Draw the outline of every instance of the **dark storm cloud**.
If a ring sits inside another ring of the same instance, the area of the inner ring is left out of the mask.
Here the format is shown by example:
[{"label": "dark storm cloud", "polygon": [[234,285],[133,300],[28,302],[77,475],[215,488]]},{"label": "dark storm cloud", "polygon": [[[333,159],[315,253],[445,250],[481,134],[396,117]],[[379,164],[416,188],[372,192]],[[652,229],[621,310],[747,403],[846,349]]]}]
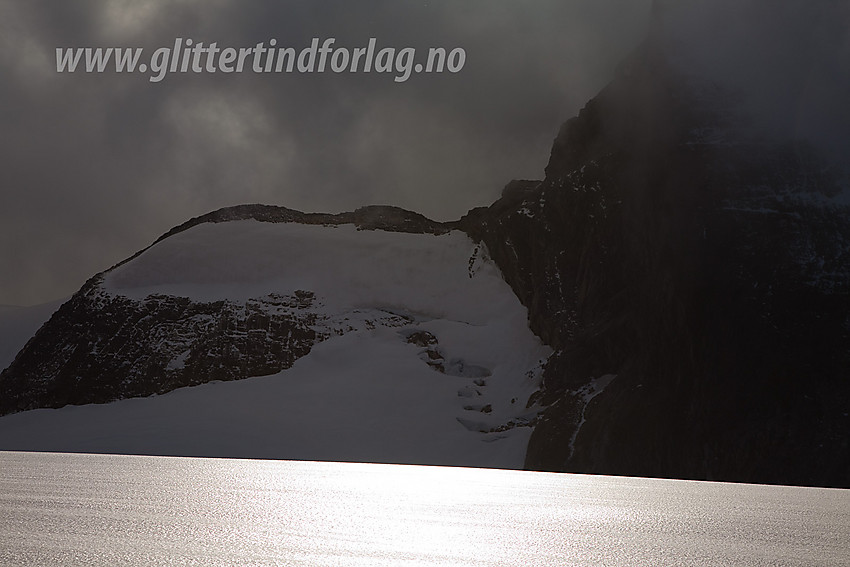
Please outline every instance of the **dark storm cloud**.
[{"label": "dark storm cloud", "polygon": [[[0,232],[0,303],[33,303],[72,293],[89,276],[130,255],[179,222],[219,207],[248,202],[277,204],[310,211],[343,211],[374,202],[403,206],[441,220],[457,218],[471,207],[490,203],[509,179],[541,177],[558,125],[573,114],[613,76],[615,65],[641,40],[648,27],[651,0],[529,0],[246,2],[232,0],[130,1],[0,3]],[[692,71],[744,93],[755,116],[775,132],[810,139],[840,157],[847,147],[850,44],[848,4],[842,1],[764,0],[668,0],[662,22],[680,45],[679,53]],[[373,36],[385,47],[464,47],[468,62],[459,74],[414,75],[405,83],[394,83],[392,74],[173,74],[154,84],[144,75],[56,74],[54,47],[143,46],[148,51],[172,45],[176,36],[242,48],[275,38],[280,46],[305,47],[313,37],[335,37],[339,46],[361,47]]]},{"label": "dark storm cloud", "polygon": [[[605,83],[617,61],[643,37],[650,3],[594,0],[519,2],[499,0],[400,2],[274,2],[198,1],[105,1],[101,2],[29,2],[0,6],[0,92],[2,205],[0,209],[0,303],[32,303],[71,293],[89,276],[136,251],[175,224],[218,207],[247,202],[265,202],[307,210],[340,211],[371,203],[387,203],[414,209],[439,219],[457,218],[469,208],[491,202],[510,178],[541,176],[556,129]],[[155,85],[143,75],[55,73],[55,47],[145,47],[148,54],[180,37],[242,48],[275,38],[281,46],[305,47],[313,37],[336,37],[338,46],[359,47],[375,36],[382,46],[427,48],[432,46],[461,47],[467,51],[467,66],[458,74],[412,76],[406,83],[394,83],[391,75],[361,74],[267,75],[171,74]]]},{"label": "dark storm cloud", "polygon": [[678,61],[685,71],[705,82],[712,82],[740,101],[742,116],[758,134],[774,141],[781,139],[802,140],[813,144],[823,150],[833,159],[845,165],[850,151],[850,86],[850,4],[844,0],[694,0],[683,1],[667,0],[659,18],[671,51],[677,54]]}]

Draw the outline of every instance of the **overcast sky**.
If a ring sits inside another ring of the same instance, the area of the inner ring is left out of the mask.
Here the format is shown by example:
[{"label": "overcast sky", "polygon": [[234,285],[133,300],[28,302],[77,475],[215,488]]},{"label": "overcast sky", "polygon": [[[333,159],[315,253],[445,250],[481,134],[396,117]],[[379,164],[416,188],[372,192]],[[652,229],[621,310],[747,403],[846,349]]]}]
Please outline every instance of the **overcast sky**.
[{"label": "overcast sky", "polygon": [[[442,221],[457,218],[472,207],[491,203],[511,178],[540,178],[560,123],[575,113],[610,77],[618,61],[643,38],[652,1],[592,0],[348,1],[122,0],[0,3],[0,304],[32,304],[72,294],[88,277],[134,253],[179,222],[224,206],[257,201],[309,211],[338,212],[373,203],[401,205]],[[373,36],[381,47],[462,47],[468,55],[460,73],[420,74],[398,84],[391,74],[175,74],[153,84],[143,74],[56,73],[55,47],[145,47],[148,52],[173,44],[176,37],[239,48],[276,38],[278,46],[307,47],[313,37],[335,37],[339,46],[361,47]]]},{"label": "overcast sky", "polygon": [[[391,204],[415,210],[438,220],[457,219],[471,207],[490,204],[512,178],[541,178],[557,128],[612,78],[616,64],[643,39],[649,26],[651,0],[486,0],[354,1],[117,0],[53,2],[0,0],[0,304],[35,304],[71,294],[90,276],[129,256],[184,220],[227,205],[260,202],[309,211],[340,212],[368,204]],[[145,47],[144,62],[156,48],[171,46],[178,37],[237,49],[276,39],[278,46],[307,47],[312,38],[336,38],[337,46],[362,47],[374,36],[379,47],[464,48],[467,60],[459,73],[414,74],[405,82],[394,82],[394,74],[319,74],[191,73],[166,75],[160,83],[149,82],[149,74],[56,73],[56,47]],[[816,72],[826,77],[849,76],[843,56]],[[720,17],[702,41],[710,46],[729,22]],[[700,31],[705,16],[698,13],[687,26]],[[832,29],[839,39],[846,30],[839,21]],[[759,20],[752,14],[736,14],[737,21]],[[780,21],[799,21],[798,15],[789,12]],[[848,2],[821,0],[834,9]]]}]

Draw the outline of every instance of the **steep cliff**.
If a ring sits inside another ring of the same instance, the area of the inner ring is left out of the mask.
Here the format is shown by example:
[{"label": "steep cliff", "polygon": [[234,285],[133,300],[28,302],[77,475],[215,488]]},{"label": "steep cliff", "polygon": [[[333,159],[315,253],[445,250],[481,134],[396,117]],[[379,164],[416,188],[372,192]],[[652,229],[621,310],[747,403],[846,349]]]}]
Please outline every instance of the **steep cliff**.
[{"label": "steep cliff", "polygon": [[650,41],[621,66],[617,77],[558,132],[543,182],[510,184],[496,204],[470,212],[460,224],[483,241],[522,302],[529,308],[531,328],[557,351],[546,364],[544,401],[548,407],[529,444],[526,467],[536,469],[632,475],[799,484],[850,485],[850,294],[850,213],[831,199],[841,190],[838,177],[802,143],[767,141],[739,125],[727,93],[682,75]]}]

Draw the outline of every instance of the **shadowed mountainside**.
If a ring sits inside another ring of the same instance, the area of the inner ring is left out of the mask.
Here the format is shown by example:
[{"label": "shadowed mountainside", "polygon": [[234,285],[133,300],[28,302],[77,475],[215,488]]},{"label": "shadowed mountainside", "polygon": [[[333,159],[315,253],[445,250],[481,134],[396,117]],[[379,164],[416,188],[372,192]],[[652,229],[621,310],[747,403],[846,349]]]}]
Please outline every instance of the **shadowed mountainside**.
[{"label": "shadowed mountainside", "polygon": [[486,209],[472,210],[460,224],[484,242],[522,302],[529,308],[531,328],[556,350],[545,369],[545,402],[549,407],[530,441],[526,464],[531,469],[769,483],[850,486],[850,375],[850,255],[848,209],[829,200],[840,191],[838,178],[803,145],[765,142],[740,132],[728,121],[723,92],[711,93],[710,86],[688,83],[669,66],[655,45],[648,43],[620,68],[618,77],[559,131],[543,182],[509,184],[501,199]]}]

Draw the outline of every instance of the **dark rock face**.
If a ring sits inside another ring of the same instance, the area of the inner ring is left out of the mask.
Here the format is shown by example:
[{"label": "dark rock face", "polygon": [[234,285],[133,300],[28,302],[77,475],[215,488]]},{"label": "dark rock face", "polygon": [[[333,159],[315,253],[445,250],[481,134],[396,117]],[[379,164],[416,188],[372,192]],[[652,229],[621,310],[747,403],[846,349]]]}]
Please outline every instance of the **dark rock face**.
[{"label": "dark rock face", "polygon": [[[839,190],[836,180],[803,146],[771,145],[747,138],[731,142],[721,108],[704,103],[705,93],[689,89],[648,45],[621,69],[621,75],[562,128],[554,144],[545,180],[534,186],[509,187],[492,207],[470,211],[460,225],[483,241],[529,312],[531,329],[555,349],[544,374],[547,409],[530,442],[526,464],[529,469],[773,483],[850,486],[850,233],[850,211],[827,200]],[[615,376],[602,391],[592,385],[603,376]]]},{"label": "dark rock face", "polygon": [[147,396],[216,380],[232,380],[275,373],[291,366],[296,359],[308,353],[313,344],[327,337],[312,329],[317,316],[309,310],[314,300],[310,292],[298,292],[293,296],[273,295],[241,303],[226,301],[199,303],[180,297],[153,295],[140,301],[105,293],[98,286],[100,278],[94,278],[77,294],[59,309],[0,377],[0,414],[44,407],[61,407],[68,404],[103,403],[122,398]]}]

